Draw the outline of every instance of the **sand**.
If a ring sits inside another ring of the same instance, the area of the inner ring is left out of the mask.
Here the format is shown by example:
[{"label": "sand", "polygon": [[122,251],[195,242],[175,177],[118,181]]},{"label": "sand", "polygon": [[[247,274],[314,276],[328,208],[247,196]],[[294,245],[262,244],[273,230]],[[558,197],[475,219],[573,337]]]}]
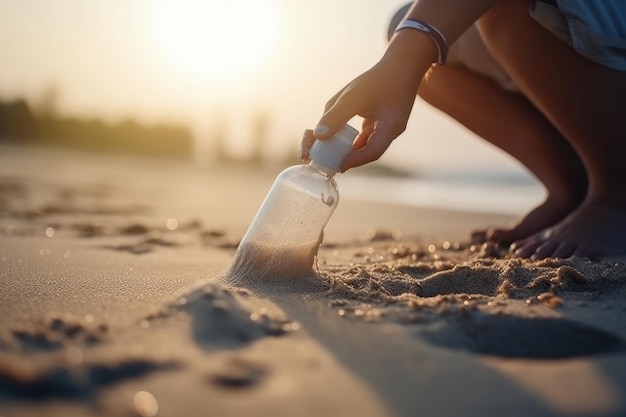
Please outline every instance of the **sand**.
[{"label": "sand", "polygon": [[327,228],[313,271],[305,277],[289,276],[287,282],[297,282],[297,291],[289,291],[285,277],[271,274],[256,282],[251,269],[232,267],[237,246],[280,167],[243,167],[201,168],[177,162],[103,158],[57,151],[2,146],[0,152],[0,416],[351,416],[626,416],[626,263],[620,259],[520,260],[494,245],[470,245],[466,239],[469,229],[506,223],[510,217],[342,200]]}]

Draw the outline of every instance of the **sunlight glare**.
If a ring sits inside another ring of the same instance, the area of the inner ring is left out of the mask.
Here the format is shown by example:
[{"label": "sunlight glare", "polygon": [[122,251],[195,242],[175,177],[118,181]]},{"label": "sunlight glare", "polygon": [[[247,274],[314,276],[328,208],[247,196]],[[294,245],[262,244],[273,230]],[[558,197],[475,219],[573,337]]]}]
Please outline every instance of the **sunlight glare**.
[{"label": "sunlight glare", "polygon": [[219,0],[158,0],[151,3],[150,24],[154,39],[159,52],[182,76],[219,78],[217,79],[232,78],[251,73],[266,60],[276,43],[279,30],[278,6],[275,1],[239,0],[235,1]]}]

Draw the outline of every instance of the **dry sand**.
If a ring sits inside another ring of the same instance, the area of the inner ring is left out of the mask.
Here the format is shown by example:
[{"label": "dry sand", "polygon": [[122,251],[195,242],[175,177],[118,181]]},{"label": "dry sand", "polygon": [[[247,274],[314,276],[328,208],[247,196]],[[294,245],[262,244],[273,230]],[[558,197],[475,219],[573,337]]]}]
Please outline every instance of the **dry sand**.
[{"label": "dry sand", "polygon": [[200,169],[173,162],[117,160],[47,150],[0,147],[0,416],[453,416],[625,416],[626,408],[626,265],[620,259],[599,261],[586,259],[523,261],[492,245],[473,246],[464,242],[469,229],[508,222],[507,217],[342,201],[326,230],[315,273],[295,284],[235,286],[240,270],[229,270],[238,242],[280,168],[248,170],[242,168]]}]

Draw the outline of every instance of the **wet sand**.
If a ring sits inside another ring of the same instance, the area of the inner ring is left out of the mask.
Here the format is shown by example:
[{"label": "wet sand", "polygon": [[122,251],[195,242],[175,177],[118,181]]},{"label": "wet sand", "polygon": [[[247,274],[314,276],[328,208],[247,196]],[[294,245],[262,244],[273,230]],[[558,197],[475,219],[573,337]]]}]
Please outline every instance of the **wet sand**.
[{"label": "wet sand", "polygon": [[207,169],[172,162],[110,159],[48,150],[0,147],[0,416],[165,416],[169,415],[264,416],[459,416],[621,416],[626,414],[626,264],[619,260],[521,260],[492,245],[471,245],[465,240],[470,229],[509,222],[509,216],[454,212],[342,200],[327,228],[313,274],[299,281],[299,291],[286,291],[266,277],[258,284],[248,267],[245,280],[224,280],[242,272],[231,268],[238,243],[281,167]]}]

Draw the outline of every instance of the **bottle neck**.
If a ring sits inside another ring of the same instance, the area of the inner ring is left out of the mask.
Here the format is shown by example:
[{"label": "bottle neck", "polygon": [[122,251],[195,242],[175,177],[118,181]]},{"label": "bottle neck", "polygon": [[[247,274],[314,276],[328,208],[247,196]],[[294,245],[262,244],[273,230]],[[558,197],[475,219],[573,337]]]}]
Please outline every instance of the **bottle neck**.
[{"label": "bottle neck", "polygon": [[311,160],[309,164],[309,166],[310,166],[329,178],[332,178],[336,173],[337,172],[331,169],[312,160]]}]

